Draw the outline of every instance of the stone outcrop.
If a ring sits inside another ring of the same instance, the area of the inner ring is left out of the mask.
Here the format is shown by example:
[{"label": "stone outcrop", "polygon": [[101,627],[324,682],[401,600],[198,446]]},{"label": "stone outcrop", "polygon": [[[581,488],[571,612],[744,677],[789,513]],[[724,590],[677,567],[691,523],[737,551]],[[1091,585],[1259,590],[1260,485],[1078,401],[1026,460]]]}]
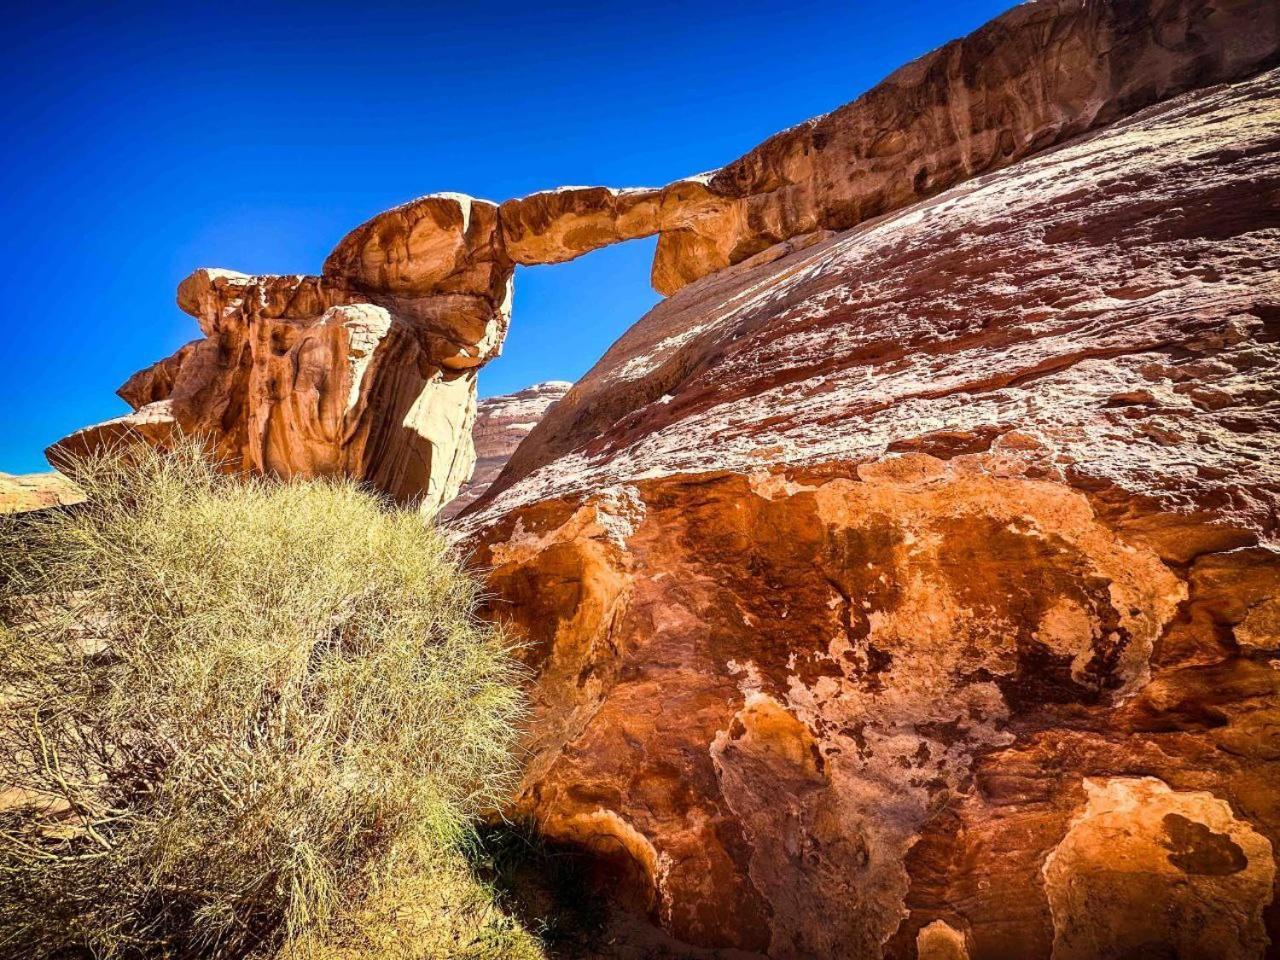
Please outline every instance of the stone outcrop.
[{"label": "stone outcrop", "polygon": [[129,435],[157,443],[175,432],[204,434],[229,468],[289,476],[341,473],[369,482],[396,499],[436,510],[468,478],[474,456],[468,431],[474,415],[475,370],[499,353],[509,322],[514,266],[562,262],[609,244],[659,234],[651,280],[666,295],[700,278],[783,255],[987,173],[1185,90],[1244,76],[1274,61],[1280,44],[1280,13],[1271,0],[1034,0],[903,68],[848,106],[779,134],[722,169],[655,188],[565,187],[497,204],[450,192],[422,197],[379,215],[346,236],[327,258],[320,276],[251,276],[220,270],[198,270],[179,290],[179,305],[198,319],[205,337],[130,379],[119,392],[141,414],[87,429],[50,449],[53,462]]},{"label": "stone outcrop", "polygon": [[[515,265],[562,262],[609,243],[659,234],[654,286],[671,296],[642,319],[528,432],[494,482],[451,510],[451,530],[489,580],[490,612],[520,640],[534,680],[527,769],[509,812],[586,855],[596,887],[691,956],[956,958],[1280,956],[1275,857],[1280,837],[1280,153],[1280,10],[1272,0],[1034,0],[902,69],[846,107],[777,135],[725,168],[653,189],[563,188],[497,204],[449,193],[423,197],[376,217],[340,241],[318,276],[255,276],[201,269],[181,285],[178,298],[204,335],[120,388],[135,412],[61,441],[54,460],[134,437],[162,446],[179,432],[207,436],[228,467],[286,476],[348,474],[434,511],[472,475],[476,371],[503,347]],[[493,408],[479,434],[490,470],[531,418]]]},{"label": "stone outcrop", "polygon": [[898,70],[852,103],[778,134],[725,167],[656,189],[566,187],[503,203],[500,217],[508,251],[517,263],[551,263],[567,260],[610,243],[659,234],[651,280],[664,295],[793,238],[845,229],[936,194],[975,175],[1000,169],[1029,155],[1189,89],[1241,77],[1273,61],[1280,41],[1280,16],[1271,0],[1118,0],[1033,0]]},{"label": "stone outcrop", "polygon": [[1122,0],[1033,0],[898,70],[852,103],[778,134],[725,167],[656,189],[566,187],[503,203],[500,214],[508,252],[517,263],[551,263],[567,260],[610,243],[656,234],[660,237],[652,273],[653,287],[664,295],[793,238],[845,229],[926,198],[981,173],[1001,169],[1029,155],[1189,89],[1241,77],[1274,61],[1280,38],[1280,14],[1270,0]]},{"label": "stone outcrop", "polygon": [[842,230],[933,195],[978,174],[1003,168],[1026,156],[1186,90],[1239,77],[1273,61],[1280,38],[1280,12],[1272,0],[1037,0],[1017,6],[973,33],[908,64],[850,104],[774,136],[739,159],[705,177],[705,190],[690,198],[699,212],[661,234],[653,270],[654,287],[667,295],[691,281],[744,260],[778,242],[821,229]]},{"label": "stone outcrop", "polygon": [[546,381],[513,393],[479,400],[472,435],[476,456],[475,468],[470,480],[464,483],[455,498],[447,503],[437,515],[442,519],[451,519],[480,497],[499,474],[514,451],[541,419],[552,405],[564,396],[572,385],[564,381]]},{"label": "stone outcrop", "polygon": [[[1269,946],[1262,913],[1273,898],[1276,868],[1272,844],[1245,821],[1238,820],[1227,803],[1208,792],[1174,791],[1156,778],[1117,778],[1085,781],[1087,803],[1045,861],[1043,873],[1053,919],[1055,960],[1088,960],[1107,955],[1140,955],[1158,943],[1174,956],[1238,958],[1261,957]],[[1097,910],[1098,903],[1109,904],[1105,911]]]},{"label": "stone outcrop", "polygon": [[56,472],[19,475],[0,473],[0,514],[23,512],[76,503],[83,499],[83,493],[72,481]]},{"label": "stone outcrop", "polygon": [[470,434],[475,412],[475,370],[499,353],[509,320],[512,264],[502,252],[496,205],[454,194],[424,197],[380,215],[345,237],[330,255],[321,276],[251,276],[224,270],[199,269],[179,286],[178,305],[197,320],[205,337],[130,379],[119,391],[136,413],[75,433],[49,450],[54,463],[132,438],[163,445],[177,433],[204,437],[227,468],[287,477],[341,475],[357,478],[403,502],[420,502],[431,511],[450,499],[471,474],[474,458]]},{"label": "stone outcrop", "polygon": [[666,955],[800,957],[1276,957],[1280,942],[1275,857],[1280,847],[1280,458],[1280,70],[1188,92],[851,230],[795,238],[686,286],[639,321],[530,433],[490,490],[453,523],[488,580],[493,614],[523,641],[535,679],[528,766],[510,814],[530,817],[548,838],[583,852],[599,890],[687,946]]}]

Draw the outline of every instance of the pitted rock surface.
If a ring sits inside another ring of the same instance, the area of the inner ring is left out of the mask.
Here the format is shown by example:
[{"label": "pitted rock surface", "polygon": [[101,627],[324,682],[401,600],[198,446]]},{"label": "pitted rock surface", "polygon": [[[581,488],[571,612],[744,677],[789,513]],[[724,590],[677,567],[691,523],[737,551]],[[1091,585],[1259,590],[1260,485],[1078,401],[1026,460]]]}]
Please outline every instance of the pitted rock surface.
[{"label": "pitted rock surface", "polygon": [[[786,958],[1193,956],[1211,940],[1223,956],[1275,957],[1280,937],[1273,857],[1280,839],[1280,660],[1277,655],[1280,379],[1280,72],[1188,93],[864,226],[772,251],[688,286],[642,318],[528,435],[491,491],[454,522],[493,591],[492,613],[524,640],[536,676],[529,765],[511,813],[530,816],[549,838],[581,850],[615,903],[687,945],[659,955]],[[1127,832],[1112,871],[1106,859],[1115,828]]]}]

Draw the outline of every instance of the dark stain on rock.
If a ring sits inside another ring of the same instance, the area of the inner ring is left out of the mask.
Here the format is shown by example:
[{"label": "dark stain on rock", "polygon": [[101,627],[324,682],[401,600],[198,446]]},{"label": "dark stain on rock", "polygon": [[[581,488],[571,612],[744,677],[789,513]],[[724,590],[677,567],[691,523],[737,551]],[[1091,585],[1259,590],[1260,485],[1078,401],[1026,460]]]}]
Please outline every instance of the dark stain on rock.
[{"label": "dark stain on rock", "polygon": [[917,436],[896,439],[887,446],[887,453],[914,452],[929,454],[943,460],[948,460],[958,455],[988,452],[995,438],[1000,435],[1000,428],[993,425],[980,425],[968,430],[939,430]]},{"label": "dark stain on rock", "polygon": [[1169,852],[1168,857],[1170,863],[1189,874],[1213,876],[1227,876],[1244,870],[1249,862],[1243,851],[1228,835],[1214,832],[1207,826],[1179,814],[1166,814],[1162,822],[1167,837],[1161,842]]}]

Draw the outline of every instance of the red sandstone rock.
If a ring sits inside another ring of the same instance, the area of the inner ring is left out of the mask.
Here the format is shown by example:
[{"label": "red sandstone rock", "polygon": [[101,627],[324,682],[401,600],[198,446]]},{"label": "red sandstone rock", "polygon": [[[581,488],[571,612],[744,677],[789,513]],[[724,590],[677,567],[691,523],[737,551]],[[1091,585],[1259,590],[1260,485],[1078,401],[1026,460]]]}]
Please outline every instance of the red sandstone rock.
[{"label": "red sandstone rock", "polygon": [[[426,197],[375,218],[345,238],[327,261],[325,276],[251,276],[223,270],[198,270],[179,286],[178,305],[197,319],[205,337],[130,379],[119,392],[139,413],[75,433],[50,449],[50,461],[62,462],[126,437],[163,444],[174,432],[205,437],[217,457],[231,469],[281,476],[353,476],[403,502],[420,502],[430,511],[451,498],[471,473],[475,457],[469,433],[475,412],[475,369],[499,352],[509,322],[511,263],[503,256],[496,232],[496,206],[456,195]],[[166,421],[141,415],[162,404]]]},{"label": "red sandstone rock", "polygon": [[162,399],[147,404],[128,414],[86,427],[64,438],[45,452],[52,466],[74,473],[75,460],[106,450],[118,449],[131,443],[140,442],[162,448],[170,444],[180,431],[173,415],[170,400]]},{"label": "red sandstone rock", "polygon": [[794,243],[689,285],[635,325],[532,431],[486,496],[455,522],[488,574],[494,614],[526,641],[536,681],[528,768],[512,812],[530,815],[547,836],[588,852],[601,890],[689,946],[778,958],[927,957],[1279,956],[1280,704],[1280,466],[1280,70],[1188,94],[882,218],[801,248]]},{"label": "red sandstone rock", "polygon": [[529,765],[512,812],[530,814],[546,835],[590,852],[603,890],[686,945],[778,958],[1280,956],[1275,856],[1280,840],[1280,478],[1276,434],[1280,419],[1280,74],[1280,15],[1273,0],[1035,0],[906,67],[847,107],[776,136],[724,169],[644,192],[572,187],[498,205],[454,194],[427,196],[375,217],[339,243],[319,276],[269,277],[199,270],[178,293],[206,335],[121,388],[137,412],[68,437],[52,453],[87,451],[128,436],[163,445],[176,431],[204,433],[237,468],[287,475],[345,473],[435,508],[469,476],[476,369],[502,348],[515,263],[554,263],[625,238],[661,233],[653,282],[672,297],[635,325],[526,438],[494,484],[453,523],[488,572],[495,614],[523,639],[536,676]]},{"label": "red sandstone rock", "polygon": [[518,264],[540,264],[562,262],[603,246],[656,233],[660,227],[661,191],[641,189],[620,190],[604,187],[564,187],[506,201],[499,209],[506,252]]},{"label": "red sandstone rock", "polygon": [[1186,90],[1243,76],[1275,60],[1280,40],[1280,10],[1273,0],[1037,0],[1019,5],[968,36],[952,42],[901,68],[854,102],[775,136],[708,177],[700,215],[683,224],[664,224],[653,268],[653,287],[667,295],[691,281],[741,261],[778,242],[819,229],[842,230],[924,198],[984,172],[1000,169],[1026,156]]},{"label": "red sandstone rock", "polygon": [[442,519],[449,519],[457,515],[482,495],[489,485],[498,475],[514,451],[545,414],[548,408],[564,396],[572,384],[564,381],[547,381],[510,394],[479,400],[472,434],[476,455],[475,469],[470,479],[462,485],[457,496],[437,514]]}]

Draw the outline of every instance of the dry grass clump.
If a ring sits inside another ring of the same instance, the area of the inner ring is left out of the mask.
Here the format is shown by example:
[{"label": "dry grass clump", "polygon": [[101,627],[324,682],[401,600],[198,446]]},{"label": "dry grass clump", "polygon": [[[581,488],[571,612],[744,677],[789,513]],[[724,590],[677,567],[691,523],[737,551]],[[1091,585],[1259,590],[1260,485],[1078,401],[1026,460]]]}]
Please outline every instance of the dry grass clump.
[{"label": "dry grass clump", "polygon": [[[459,903],[483,895],[460,878],[457,845],[472,819],[509,789],[515,722],[522,709],[518,669],[499,634],[475,620],[476,589],[436,534],[416,513],[391,509],[349,483],[235,480],[219,475],[193,445],[164,455],[137,450],[78,463],[75,473],[90,499],[81,509],[4,523],[0,552],[0,956],[218,957],[338,955],[333,944],[378,946],[368,918],[418,915],[419,941],[498,938],[491,956],[524,951],[518,932],[478,913],[465,922],[493,928],[469,932],[431,906],[431,898]],[[429,955],[402,943],[380,949],[392,956]]]}]

